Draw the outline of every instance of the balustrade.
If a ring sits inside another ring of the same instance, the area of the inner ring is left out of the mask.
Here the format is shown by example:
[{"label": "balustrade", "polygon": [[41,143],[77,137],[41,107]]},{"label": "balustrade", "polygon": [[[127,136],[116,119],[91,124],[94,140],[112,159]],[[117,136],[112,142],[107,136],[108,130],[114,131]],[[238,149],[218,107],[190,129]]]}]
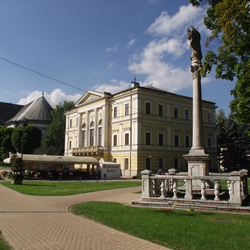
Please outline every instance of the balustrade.
[{"label": "balustrade", "polygon": [[[247,181],[247,175],[245,171],[233,172],[225,175],[221,174],[216,175],[214,174],[206,176],[190,176],[178,174],[174,174],[154,175],[151,170],[146,170],[141,172],[143,185],[142,192],[142,199],[153,200],[159,199],[168,201],[172,200],[177,201],[187,200],[190,201],[195,200],[201,202],[212,203],[241,204],[242,202],[248,194]],[[193,186],[193,182],[197,184],[197,180],[200,181],[200,187]],[[211,187],[211,183],[215,184]]]}]

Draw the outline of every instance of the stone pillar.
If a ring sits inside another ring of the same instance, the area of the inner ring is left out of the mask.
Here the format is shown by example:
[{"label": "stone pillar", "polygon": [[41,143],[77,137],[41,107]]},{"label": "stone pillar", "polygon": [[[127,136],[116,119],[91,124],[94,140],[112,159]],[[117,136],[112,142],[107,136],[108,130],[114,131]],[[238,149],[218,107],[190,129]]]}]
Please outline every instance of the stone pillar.
[{"label": "stone pillar", "polygon": [[[193,134],[192,147],[189,152],[190,153],[184,156],[188,163],[188,176],[205,176],[209,174],[208,163],[209,156],[210,155],[206,154],[203,142],[203,130],[202,107],[202,100],[201,81],[200,70],[202,65],[201,60],[202,57],[200,47],[200,33],[193,28],[190,30],[188,30],[189,37],[187,38],[191,41],[190,44],[192,51],[191,61],[192,61],[190,68],[193,78]],[[192,185],[192,189],[200,189],[201,185],[201,180],[193,181]]]}]

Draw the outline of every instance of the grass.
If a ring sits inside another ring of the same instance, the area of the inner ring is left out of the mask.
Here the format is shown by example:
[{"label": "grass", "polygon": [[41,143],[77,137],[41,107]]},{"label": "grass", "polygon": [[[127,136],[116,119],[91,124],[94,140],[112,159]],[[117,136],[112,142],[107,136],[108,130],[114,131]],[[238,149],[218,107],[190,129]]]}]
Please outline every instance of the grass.
[{"label": "grass", "polygon": [[0,234],[0,249],[3,250],[10,250],[11,248],[3,238],[2,239]]},{"label": "grass", "polygon": [[217,213],[209,213],[189,211],[168,210],[160,209],[140,208],[124,206],[122,204],[105,202],[90,202],[79,204],[72,207],[72,211],[77,214],[86,216],[89,218],[119,230],[130,234],[153,242],[176,250],[184,250],[189,249],[196,250],[204,250],[211,249],[215,250],[242,249],[240,250],[250,249],[250,217],[246,215],[241,215]]},{"label": "grass", "polygon": [[21,193],[30,195],[49,196],[61,196],[78,194],[83,193],[93,192],[97,191],[114,189],[130,187],[141,186],[141,182],[128,182],[124,181],[114,182],[26,182],[24,181],[22,185],[14,185],[9,182],[3,182],[0,184],[17,191]]}]

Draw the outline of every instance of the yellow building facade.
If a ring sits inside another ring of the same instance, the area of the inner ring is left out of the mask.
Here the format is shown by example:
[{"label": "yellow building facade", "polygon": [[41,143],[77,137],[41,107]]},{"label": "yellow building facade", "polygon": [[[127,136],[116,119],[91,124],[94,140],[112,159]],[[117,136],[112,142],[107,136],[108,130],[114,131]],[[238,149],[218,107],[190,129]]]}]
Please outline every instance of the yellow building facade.
[{"label": "yellow building facade", "polygon": [[[122,176],[135,176],[145,169],[151,169],[154,173],[161,169],[165,171],[170,168],[175,168],[181,171],[187,171],[187,163],[183,156],[188,153],[192,145],[192,98],[178,95],[155,88],[151,85],[142,87],[137,82],[132,82],[131,88],[115,94],[87,91],[76,104],[74,109],[66,113],[65,150],[65,155],[84,156],[93,156],[102,161],[112,161],[121,164]],[[216,145],[215,104],[207,101],[203,101],[203,133],[204,145],[207,153],[211,156],[210,165],[210,169],[216,168]]]}]

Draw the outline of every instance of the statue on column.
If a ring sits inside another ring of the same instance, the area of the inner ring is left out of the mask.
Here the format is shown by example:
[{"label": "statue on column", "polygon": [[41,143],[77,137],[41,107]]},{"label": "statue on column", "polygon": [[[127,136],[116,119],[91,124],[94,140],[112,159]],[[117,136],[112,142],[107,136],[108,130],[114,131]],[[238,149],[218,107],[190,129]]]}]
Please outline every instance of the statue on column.
[{"label": "statue on column", "polygon": [[190,39],[190,47],[192,51],[191,61],[196,64],[201,64],[202,55],[200,41],[201,37],[199,32],[193,27],[191,29],[187,28],[188,38],[189,41]]}]

